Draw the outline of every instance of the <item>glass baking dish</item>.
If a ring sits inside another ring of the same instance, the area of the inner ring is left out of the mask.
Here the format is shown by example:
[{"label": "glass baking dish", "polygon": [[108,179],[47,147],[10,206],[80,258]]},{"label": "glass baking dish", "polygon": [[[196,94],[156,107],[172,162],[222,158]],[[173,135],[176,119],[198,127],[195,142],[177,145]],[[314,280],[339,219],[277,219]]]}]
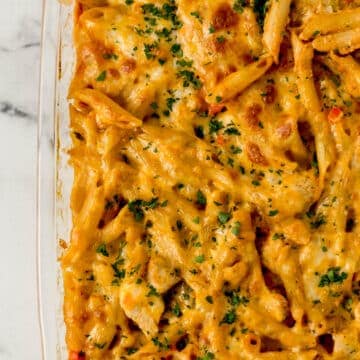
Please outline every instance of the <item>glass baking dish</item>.
[{"label": "glass baking dish", "polygon": [[72,183],[72,171],[68,163],[67,149],[69,149],[71,142],[69,134],[69,117],[67,99],[67,94],[74,63],[74,56],[72,46],[72,6],[62,4],[55,0],[43,0],[43,11],[41,65],[38,140],[38,200],[37,204],[38,284],[39,317],[41,325],[42,339],[42,359],[51,360],[64,360],[68,358],[65,342],[65,326],[63,320],[62,308],[63,294],[60,266],[58,259],[61,253],[60,240],[68,241],[71,228],[70,195]]}]

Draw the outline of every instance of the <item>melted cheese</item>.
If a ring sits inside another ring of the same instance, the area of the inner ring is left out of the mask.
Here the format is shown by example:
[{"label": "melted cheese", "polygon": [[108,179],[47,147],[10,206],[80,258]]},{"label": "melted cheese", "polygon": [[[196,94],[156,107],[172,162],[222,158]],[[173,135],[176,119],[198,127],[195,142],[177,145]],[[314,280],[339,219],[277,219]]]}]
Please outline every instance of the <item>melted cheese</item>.
[{"label": "melted cheese", "polygon": [[[288,0],[272,7],[272,2],[232,0],[77,0],[76,4],[74,41],[77,55],[77,65],[69,93],[73,146],[70,152],[75,175],[71,200],[73,228],[69,245],[61,258],[65,291],[64,310],[70,359],[222,360],[293,359],[360,359],[360,290],[359,225],[360,152],[359,53],[339,56],[327,36],[341,38],[347,19],[359,14],[358,1],[294,1],[290,10]],[[272,19],[280,11],[276,32],[263,35],[264,14],[271,5],[270,17],[265,20],[265,31],[271,31]],[[356,49],[360,28],[353,17],[350,42],[352,50]],[[310,31],[321,17],[334,13],[325,23],[324,35]],[[320,40],[328,53],[314,53]]]}]

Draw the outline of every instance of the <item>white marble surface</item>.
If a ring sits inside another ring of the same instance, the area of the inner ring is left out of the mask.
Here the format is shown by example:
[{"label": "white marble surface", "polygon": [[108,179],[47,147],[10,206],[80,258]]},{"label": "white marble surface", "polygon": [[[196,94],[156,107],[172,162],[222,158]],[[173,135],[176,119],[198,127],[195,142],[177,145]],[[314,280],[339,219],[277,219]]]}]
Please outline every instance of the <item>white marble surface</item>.
[{"label": "white marble surface", "polygon": [[1,299],[0,306],[0,360],[41,360],[40,335],[37,310],[36,269],[36,248],[35,231],[36,213],[35,209],[36,189],[36,157],[37,111],[40,49],[40,37],[42,5],[42,0],[1,0],[0,25],[0,103],[0,211],[1,237],[0,266]]}]

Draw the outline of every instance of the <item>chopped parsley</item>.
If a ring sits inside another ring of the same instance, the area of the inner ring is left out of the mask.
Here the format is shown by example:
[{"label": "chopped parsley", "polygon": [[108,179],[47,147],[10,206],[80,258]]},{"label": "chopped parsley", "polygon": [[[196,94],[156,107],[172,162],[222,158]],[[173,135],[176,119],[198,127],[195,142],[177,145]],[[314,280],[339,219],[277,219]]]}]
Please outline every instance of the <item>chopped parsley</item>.
[{"label": "chopped parsley", "polygon": [[137,352],[139,350],[136,348],[129,348],[125,351],[127,351],[127,355],[131,355]]},{"label": "chopped parsley", "polygon": [[104,69],[104,71],[102,71],[96,79],[97,82],[102,82],[106,80],[107,73]]},{"label": "chopped parsley", "polygon": [[105,53],[104,55],[103,53],[103,58],[106,60],[112,60],[110,59],[116,60],[118,59],[118,55],[111,53]]},{"label": "chopped parsley", "polygon": [[173,109],[173,105],[180,99],[176,98],[167,98],[166,101],[167,107],[171,112]]},{"label": "chopped parsley", "polygon": [[206,197],[201,190],[198,190],[197,193],[196,197],[197,197],[196,203],[201,206],[205,207],[207,205],[207,201]]},{"label": "chopped parsley", "polygon": [[155,287],[150,284],[149,287],[150,290],[149,291],[147,295],[145,296],[149,297],[154,296],[158,297],[160,296]]},{"label": "chopped parsley", "polygon": [[181,60],[177,60],[176,64],[181,67],[191,67],[193,65],[193,61],[191,60],[188,61],[184,59],[179,59]]},{"label": "chopped parsley", "polygon": [[213,360],[215,359],[215,355],[212,352],[206,351],[205,355],[201,357],[197,357],[196,360]]},{"label": "chopped parsley", "polygon": [[175,29],[181,28],[182,24],[176,14],[177,6],[176,8],[175,2],[174,0],[170,0],[169,2],[163,4],[161,8],[151,3],[149,3],[142,5],[142,8],[143,14],[148,15],[154,16],[156,18],[160,18],[171,21]]},{"label": "chopped parsley", "polygon": [[166,28],[161,28],[163,29],[159,31],[155,31],[156,35],[158,35],[160,37],[165,38],[169,41],[171,40],[170,36],[171,34],[171,30],[170,30]]},{"label": "chopped parsley", "polygon": [[128,206],[129,210],[133,213],[135,220],[139,222],[143,220],[144,216],[144,212],[142,209],[142,200],[135,200],[131,202],[129,202]]},{"label": "chopped parsley", "polygon": [[326,224],[326,218],[324,214],[320,213],[319,213],[315,219],[311,222],[310,223],[311,228],[316,229],[317,229],[322,225]]},{"label": "chopped parsley", "polygon": [[159,349],[160,350],[168,350],[169,348],[169,346],[167,338],[165,338],[164,342],[162,342],[157,338],[159,337],[156,337],[151,339],[155,346],[156,345]]},{"label": "chopped parsley", "polygon": [[156,42],[155,42],[151,44],[144,44],[144,51],[145,55],[148,60],[156,58],[155,57],[154,53],[153,55],[153,50],[157,49],[159,44]]},{"label": "chopped parsley", "polygon": [[190,85],[191,84],[194,88],[198,90],[199,89],[202,87],[202,83],[198,78],[193,71],[186,70],[182,70],[177,73],[178,77],[179,77],[183,78],[183,86],[185,87],[189,87]]},{"label": "chopped parsley", "polygon": [[172,310],[172,313],[177,317],[181,317],[182,313],[180,307],[178,303],[176,303]]},{"label": "chopped parsley", "polygon": [[321,275],[318,285],[320,287],[330,286],[332,284],[340,284],[345,280],[347,279],[348,275],[345,271],[340,273],[340,267],[329,267],[326,274]]},{"label": "chopped parsley", "polygon": [[202,255],[196,256],[194,260],[196,263],[203,263],[205,261],[205,257],[202,253]]},{"label": "chopped parsley", "polygon": [[226,133],[224,134],[233,135],[240,135],[240,133],[238,129],[234,127],[231,127],[227,128],[224,132]]},{"label": "chopped parsley", "polygon": [[272,236],[272,240],[285,239],[285,237],[283,233],[276,233]]},{"label": "chopped parsley", "polygon": [[315,153],[311,162],[311,166],[314,170],[315,176],[319,176],[319,166],[316,154]]},{"label": "chopped parsley", "polygon": [[161,9],[160,9],[153,4],[151,4],[153,3],[143,4],[142,9],[144,14],[150,14],[156,17],[162,17],[162,13]]},{"label": "chopped parsley", "polygon": [[232,154],[236,155],[234,154],[238,154],[242,153],[242,149],[241,148],[234,145],[232,145],[231,144],[230,149],[232,153]]},{"label": "chopped parsley", "polygon": [[224,294],[227,298],[228,301],[230,305],[235,306],[243,305],[245,306],[249,303],[249,299],[247,297],[238,295],[239,294],[235,291],[225,291]]},{"label": "chopped parsley", "polygon": [[[159,206],[158,198],[153,198],[149,201],[146,201],[139,199],[129,202],[128,205],[129,211],[133,213],[135,220],[139,222],[143,220],[145,215],[144,210],[154,209]],[[165,204],[164,206],[167,206],[166,205],[166,201],[161,204]]]},{"label": "chopped parsley", "polygon": [[265,17],[267,10],[267,0],[254,0],[253,4],[253,8],[255,15],[256,13],[257,21],[261,29],[263,29]]},{"label": "chopped parsley", "polygon": [[352,311],[352,306],[353,302],[352,298],[345,298],[342,304],[342,307],[347,311],[351,313]]},{"label": "chopped parsley", "polygon": [[120,259],[115,262],[116,263],[111,264],[111,266],[114,272],[114,276],[119,279],[121,279],[125,278],[126,273],[125,269],[119,269],[119,265],[122,265],[124,261],[123,259]]},{"label": "chopped parsley", "polygon": [[231,218],[231,214],[224,212],[219,212],[218,217],[218,221],[223,225],[227,223],[230,219]]},{"label": "chopped parsley", "polygon": [[221,129],[224,127],[223,123],[220,121],[216,119],[211,119],[209,123],[209,130],[210,134],[216,133]]},{"label": "chopped parsley", "polygon": [[238,236],[240,233],[240,227],[241,225],[239,221],[237,221],[233,224],[232,229],[231,231],[233,235]]},{"label": "chopped parsley", "polygon": [[233,10],[237,12],[238,13],[242,13],[244,10],[245,5],[246,7],[246,0],[235,0],[233,6]]},{"label": "chopped parsley", "polygon": [[170,49],[173,55],[178,57],[182,57],[183,56],[183,52],[181,48],[181,45],[179,44],[173,44]]},{"label": "chopped parsley", "polygon": [[108,252],[105,244],[102,244],[98,246],[96,250],[97,253],[101,254],[106,257],[110,256],[109,255],[109,253]]},{"label": "chopped parsley", "polygon": [[192,12],[189,14],[199,20],[200,23],[202,23],[202,17],[201,17],[199,12],[197,11],[193,11],[195,12]]},{"label": "chopped parsley", "polygon": [[150,105],[153,110],[157,110],[159,107],[157,103],[156,102],[152,102]]},{"label": "chopped parsley", "polygon": [[225,324],[232,324],[236,321],[237,315],[236,317],[236,313],[234,309],[232,309],[226,313],[220,323],[220,325]]},{"label": "chopped parsley", "polygon": [[277,215],[279,212],[278,210],[274,209],[275,210],[270,210],[268,214],[268,215],[272,217]]}]

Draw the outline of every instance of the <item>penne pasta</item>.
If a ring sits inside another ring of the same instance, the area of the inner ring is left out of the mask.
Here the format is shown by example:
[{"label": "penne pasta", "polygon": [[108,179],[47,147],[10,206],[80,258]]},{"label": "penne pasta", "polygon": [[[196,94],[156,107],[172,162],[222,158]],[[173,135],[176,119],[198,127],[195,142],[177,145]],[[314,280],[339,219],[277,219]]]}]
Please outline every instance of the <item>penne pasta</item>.
[{"label": "penne pasta", "polygon": [[327,52],[331,51],[336,50],[341,54],[347,54],[352,52],[360,47],[360,33],[359,29],[350,30],[333,34],[322,36],[316,37],[312,43],[314,48],[315,49],[321,52]]},{"label": "penne pasta", "polygon": [[125,110],[123,108],[101,92],[91,89],[84,89],[76,92],[72,95],[71,99],[79,102],[74,104],[75,107],[79,103],[85,104],[95,111],[96,117],[100,125],[113,125],[125,128],[132,128],[140,126],[143,123],[138,119]]},{"label": "penne pasta", "polygon": [[360,98],[360,67],[359,63],[355,61],[351,55],[345,56],[339,56],[332,52],[329,56],[325,56],[320,59],[326,64],[334,73],[339,75],[343,84],[347,91],[350,95],[356,98]]},{"label": "penne pasta", "polygon": [[229,75],[220,82],[215,88],[212,95],[207,97],[207,101],[210,103],[215,101],[216,97],[219,97],[225,101],[230,99],[241,93],[243,91],[254,82],[258,79],[269,69],[272,64],[272,58],[267,55],[261,58],[257,61],[245,67],[240,70]]},{"label": "penne pasta", "polygon": [[264,31],[263,40],[266,47],[268,51],[273,57],[275,63],[278,63],[278,61],[280,46],[285,28],[286,25],[289,19],[289,15],[291,0],[273,0],[265,18]]},{"label": "penne pasta", "polygon": [[323,188],[326,174],[328,168],[331,164],[334,157],[335,150],[332,138],[331,138],[329,126],[323,113],[321,107],[316,90],[314,82],[312,68],[313,50],[310,44],[303,44],[293,32],[292,37],[292,42],[294,51],[295,67],[295,71],[297,75],[297,85],[300,96],[300,98],[310,115],[309,121],[314,132],[317,155],[317,159],[319,163],[320,181],[319,196]]},{"label": "penne pasta", "polygon": [[359,129],[359,66],[357,53],[349,53],[358,46],[359,11],[354,2],[289,0],[254,1],[232,0],[77,0],[75,4],[74,41],[77,62],[69,92],[71,148],[68,152],[74,172],[71,206],[73,225],[68,244],[61,240],[64,290],[64,316],[69,360],[161,360],[279,360],[360,359],[359,293],[360,256]]},{"label": "penne pasta", "polygon": [[303,40],[308,40],[312,38],[316,38],[320,35],[325,35],[333,33],[343,32],[358,28],[360,27],[360,8],[351,9],[339,11],[332,13],[322,13],[313,15],[306,23],[299,37]]}]

